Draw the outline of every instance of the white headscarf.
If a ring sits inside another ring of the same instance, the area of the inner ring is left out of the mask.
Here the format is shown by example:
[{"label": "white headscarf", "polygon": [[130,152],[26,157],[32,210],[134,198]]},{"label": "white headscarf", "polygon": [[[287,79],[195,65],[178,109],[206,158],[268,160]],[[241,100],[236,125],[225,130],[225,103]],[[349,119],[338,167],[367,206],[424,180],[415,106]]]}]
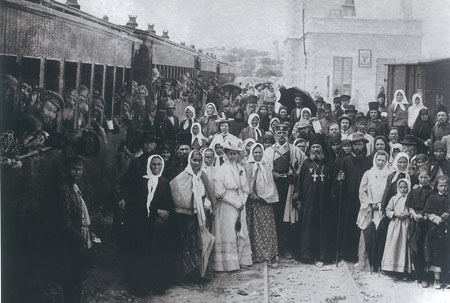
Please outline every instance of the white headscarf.
[{"label": "white headscarf", "polygon": [[[198,142],[200,146],[203,146],[203,142],[202,139],[207,139],[203,136],[202,132],[202,128],[199,122],[194,122],[191,127],[190,131],[192,136],[191,143],[192,145],[197,137],[198,141]],[[192,132],[194,126],[198,126],[199,130],[199,133],[196,135],[193,134],[193,130]]]},{"label": "white headscarf", "polygon": [[[164,161],[162,157],[158,155],[153,155],[148,158],[147,163],[147,174],[142,177],[148,179],[147,186],[148,191],[147,198],[147,205],[148,217],[150,214],[150,206],[154,196],[155,191],[157,187],[159,180],[159,176],[160,178],[162,174],[164,169]],[[151,170],[150,168],[153,158],[159,158],[162,162],[162,167],[160,172],[158,175],[154,175]]]},{"label": "white headscarf", "polygon": [[193,113],[193,117],[190,119],[189,120],[186,118],[186,122],[183,126],[183,129],[186,130],[189,126],[189,122],[193,123],[196,115],[195,112],[195,110],[193,106],[187,106],[184,111],[186,117],[186,112],[188,110],[189,110]]},{"label": "white headscarf", "polygon": [[[389,170],[388,165],[389,156],[387,152],[383,150],[380,150],[376,152],[373,158],[373,166],[371,169],[371,170],[376,176],[381,178],[385,178],[389,175],[391,171]],[[381,170],[377,167],[376,163],[376,159],[378,155],[385,155],[386,157],[386,163],[383,169]]]},{"label": "white headscarf", "polygon": [[[423,104],[422,98],[421,98],[420,94],[417,94],[417,93],[412,96],[412,104],[408,109],[408,127],[412,129],[417,118],[421,109],[426,108]],[[420,101],[418,105],[417,106],[414,102],[416,98],[419,98]]]},{"label": "white headscarf", "polygon": [[213,107],[214,111],[212,115],[210,116],[218,116],[218,112],[216,107],[214,103],[208,103],[207,105],[206,103],[204,115],[205,117],[209,117],[209,115],[207,113],[208,106],[211,105]]},{"label": "white headscarf", "polygon": [[[406,110],[405,105],[407,105],[409,104],[404,91],[400,89],[394,93],[392,104],[393,106],[394,104],[394,113],[398,105],[400,108],[404,111]],[[404,96],[403,97],[402,101],[398,102],[396,97],[398,93],[400,93]]]},{"label": "white headscarf", "polygon": [[272,128],[272,124],[275,120],[276,122],[277,120],[280,125],[280,120],[277,118],[275,117],[270,120],[269,129],[270,131],[274,132],[276,131]]},{"label": "white headscarf", "polygon": [[[411,184],[410,180],[406,178],[404,178],[400,179],[397,183],[397,194],[398,198],[402,197],[406,197],[409,192],[410,192],[411,188]],[[405,182],[406,183],[408,188],[408,192],[405,194],[401,194],[399,190],[399,186],[401,182]]]},{"label": "white headscarf", "polygon": [[206,194],[205,188],[201,179],[202,172],[202,168],[195,174],[191,166],[191,159],[194,152],[199,153],[198,151],[194,150],[189,153],[188,159],[188,163],[184,171],[192,176],[193,184],[192,190],[194,198],[194,211],[196,210],[199,223],[200,227],[204,225],[206,221],[206,216],[204,211],[203,202],[203,198]]},{"label": "white headscarf", "polygon": [[[305,111],[309,112],[310,116],[311,119],[312,114],[311,110],[307,107],[305,107],[303,108],[302,109],[300,113],[300,119],[303,119],[303,114]],[[305,119],[308,120],[310,119]]]},{"label": "white headscarf", "polygon": [[392,163],[395,159],[394,160],[393,155],[394,149],[399,149],[401,153],[402,151],[403,153],[403,145],[399,143],[395,143],[394,145],[393,143],[391,147],[390,145],[390,156],[389,154],[390,158],[389,158]]},{"label": "white headscarf", "polygon": [[[260,118],[258,114],[257,113],[253,113],[249,115],[248,121],[247,121],[250,128],[253,128],[256,134],[256,136],[255,140],[257,140],[262,137],[262,136],[261,132],[259,128]],[[258,125],[255,127],[253,127],[251,122],[255,117],[258,118]]]},{"label": "white headscarf", "polygon": [[394,160],[393,164],[393,168],[395,172],[395,174],[391,182],[391,184],[397,181],[398,177],[399,177],[400,173],[404,173],[406,177],[405,178],[409,180],[410,180],[410,177],[408,173],[409,169],[409,164],[407,166],[405,169],[406,170],[400,171],[398,168],[398,162],[400,158],[406,158],[408,163],[409,163],[409,156],[404,152],[399,152],[401,153],[398,153]]},{"label": "white headscarf", "polygon": [[267,183],[267,180],[265,167],[262,162],[262,158],[260,161],[256,161],[256,160],[253,155],[253,152],[255,148],[259,146],[261,148],[263,153],[264,153],[264,148],[262,144],[258,143],[252,145],[250,151],[247,163],[252,164],[253,162],[252,178],[254,178],[256,174],[258,167],[261,175],[265,184]]},{"label": "white headscarf", "polygon": [[[202,152],[203,160],[203,165],[202,167],[203,171],[207,172],[208,171],[207,169],[208,167],[212,167],[216,168],[220,166],[220,157],[218,157],[214,149],[215,148],[210,147],[206,147]],[[207,166],[205,162],[205,155],[208,150],[210,150],[212,151],[214,155],[214,159],[215,159],[212,165],[211,166]],[[210,177],[209,174],[208,177]]]}]

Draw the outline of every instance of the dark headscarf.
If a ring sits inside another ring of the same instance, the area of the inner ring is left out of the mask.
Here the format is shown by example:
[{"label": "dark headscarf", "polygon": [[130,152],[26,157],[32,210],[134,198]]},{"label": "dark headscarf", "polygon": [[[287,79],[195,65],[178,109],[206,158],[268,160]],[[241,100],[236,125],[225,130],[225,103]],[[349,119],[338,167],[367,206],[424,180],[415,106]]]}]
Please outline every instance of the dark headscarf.
[{"label": "dark headscarf", "polygon": [[[419,112],[419,113],[413,126],[412,133],[415,137],[419,138],[425,141],[431,138],[431,134],[434,124],[429,113],[428,109],[424,108],[422,108]],[[427,121],[423,121],[420,116],[424,114],[428,114],[429,117]]]}]

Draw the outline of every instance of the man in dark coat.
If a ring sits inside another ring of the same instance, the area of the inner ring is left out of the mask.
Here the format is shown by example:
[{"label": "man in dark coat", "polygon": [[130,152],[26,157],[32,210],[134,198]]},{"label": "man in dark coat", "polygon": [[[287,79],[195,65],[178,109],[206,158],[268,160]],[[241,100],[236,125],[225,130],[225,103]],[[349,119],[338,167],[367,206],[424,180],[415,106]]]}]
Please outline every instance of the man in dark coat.
[{"label": "man in dark coat", "polygon": [[312,134],[309,144],[310,154],[308,158],[302,164],[295,189],[294,200],[298,201],[299,209],[300,239],[300,259],[307,262],[312,261],[316,261],[316,265],[323,266],[323,262],[330,259],[329,249],[330,237],[330,225],[331,197],[332,169],[326,155],[326,145],[322,134]]},{"label": "man in dark coat", "polygon": [[67,158],[65,165],[66,171],[66,175],[61,185],[59,192],[61,228],[62,234],[62,282],[64,302],[82,302],[82,282],[86,279],[88,250],[92,244],[89,230],[90,220],[87,208],[80,190],[77,185],[82,175],[84,166],[84,161],[80,156]]},{"label": "man in dark coat", "polygon": [[368,142],[362,133],[358,132],[353,134],[351,143],[352,145],[352,154],[344,158],[342,165],[342,170],[338,175],[338,181],[342,181],[342,192],[341,197],[343,197],[340,203],[341,215],[338,222],[341,226],[338,244],[340,249],[340,255],[348,261],[353,261],[357,260],[357,256],[360,231],[356,224],[357,217],[360,207],[359,192],[359,188],[363,175],[371,166],[371,161],[366,155],[366,145]]},{"label": "man in dark coat", "polygon": [[333,99],[333,103],[335,107],[335,108],[332,112],[332,116],[334,120],[338,120],[340,116],[341,116],[344,114],[344,110],[341,108],[342,104],[341,98],[340,97],[336,97]]},{"label": "man in dark coat", "polygon": [[157,114],[155,119],[152,125],[150,124],[148,125],[149,129],[156,128],[156,136],[160,138],[162,142],[173,140],[176,136],[176,130],[175,126],[171,123],[167,117],[167,102],[160,101],[157,105]]},{"label": "man in dark coat", "polygon": [[295,106],[297,106],[291,111],[290,116],[290,124],[293,125],[300,120],[301,116],[301,111],[303,107],[303,103],[302,96],[301,94],[296,94],[294,97]]},{"label": "man in dark coat", "polygon": [[179,123],[179,119],[175,114],[176,106],[174,101],[173,100],[169,100],[168,102],[167,100],[167,109],[166,114],[167,118],[172,125],[175,130],[176,135],[177,134],[180,132]]}]

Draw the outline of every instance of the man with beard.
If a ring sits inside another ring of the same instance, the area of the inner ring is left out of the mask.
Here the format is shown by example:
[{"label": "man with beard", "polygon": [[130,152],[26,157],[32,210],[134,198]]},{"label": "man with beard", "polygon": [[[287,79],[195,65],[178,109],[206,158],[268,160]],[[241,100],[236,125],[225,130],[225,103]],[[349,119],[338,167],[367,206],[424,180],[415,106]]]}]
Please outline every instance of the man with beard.
[{"label": "man with beard", "polygon": [[332,169],[328,160],[325,155],[326,147],[323,134],[312,134],[309,142],[310,152],[309,158],[304,161],[300,170],[300,174],[296,183],[294,199],[298,203],[300,231],[300,252],[299,256],[302,261],[308,262],[315,261],[317,266],[322,267],[324,262],[330,259],[330,225],[331,197]]},{"label": "man with beard", "polygon": [[331,104],[325,103],[322,107],[323,111],[322,114],[322,118],[319,120],[322,128],[322,132],[326,134],[327,135],[328,134],[329,126],[335,123],[335,122],[332,117],[332,115]]},{"label": "man with beard", "polygon": [[349,137],[353,132],[351,128],[350,128],[352,124],[353,120],[351,117],[346,114],[342,114],[338,119],[338,120],[340,127],[341,139],[349,139]]},{"label": "man with beard", "polygon": [[293,204],[293,194],[296,175],[298,175],[300,168],[306,156],[301,150],[288,142],[289,126],[282,124],[276,125],[276,143],[264,151],[263,160],[267,163],[269,168],[273,170],[273,174],[279,196],[279,202],[274,204],[274,211],[279,250],[282,255],[287,258],[292,258],[291,254],[288,250],[294,250],[293,243],[297,242],[293,233],[294,224],[298,221],[298,213]]},{"label": "man with beard", "polygon": [[291,125],[293,125],[300,120],[301,116],[301,111],[303,107],[303,103],[302,96],[301,94],[296,94],[294,97],[295,106],[297,106],[291,111],[290,116],[290,121]]},{"label": "man with beard", "polygon": [[92,122],[91,122],[95,132],[102,138],[106,145],[107,141],[107,137],[105,129],[107,129],[106,125],[106,121],[104,121],[104,110],[105,102],[103,98],[97,93],[93,96],[94,113],[93,117]]},{"label": "man with beard", "polygon": [[346,261],[357,261],[357,255],[360,232],[355,222],[360,208],[359,192],[359,188],[364,172],[371,168],[371,161],[366,155],[366,145],[368,142],[364,137],[363,133],[358,132],[353,134],[351,142],[352,146],[352,154],[344,158],[342,165],[342,169],[338,174],[337,180],[342,182],[342,189],[340,205],[340,215],[338,224],[341,226],[338,242],[340,250],[340,254]]},{"label": "man with beard", "polygon": [[[367,134],[368,128],[368,118],[362,113],[358,113],[355,120],[357,129],[357,132],[363,133],[365,138],[368,142],[366,145],[366,155],[369,156],[371,155],[374,149],[374,139],[371,135]],[[352,140],[353,134],[349,136],[349,139]]]},{"label": "man with beard", "polygon": [[188,156],[192,149],[191,146],[192,135],[188,133],[179,133],[176,138],[177,146],[175,150],[175,154],[174,163],[171,169],[167,173],[167,177],[169,181],[170,181],[185,169],[188,163]]},{"label": "man with beard", "polygon": [[167,102],[160,101],[157,105],[157,111],[156,118],[148,123],[147,127],[150,129],[155,128],[156,130],[156,135],[164,142],[172,140],[176,137],[176,130],[173,124],[168,120],[167,115]]}]

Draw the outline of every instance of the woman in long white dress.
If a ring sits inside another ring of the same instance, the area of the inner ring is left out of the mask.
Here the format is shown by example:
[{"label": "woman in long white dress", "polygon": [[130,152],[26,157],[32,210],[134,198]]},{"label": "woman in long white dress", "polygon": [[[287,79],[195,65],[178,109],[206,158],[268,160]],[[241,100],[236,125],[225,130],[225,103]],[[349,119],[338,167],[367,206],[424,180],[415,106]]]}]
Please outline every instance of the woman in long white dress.
[{"label": "woman in long white dress", "polygon": [[243,167],[237,164],[239,153],[242,149],[236,142],[227,140],[223,144],[224,149],[227,159],[225,163],[217,169],[214,179],[214,185],[216,193],[217,203],[217,211],[214,224],[216,241],[213,251],[212,264],[213,270],[218,271],[230,271],[237,270],[242,266],[247,266],[252,265],[251,249],[246,220],[246,214],[245,205],[249,192],[249,188],[246,173]]},{"label": "woman in long white dress", "polygon": [[359,193],[360,202],[361,204],[359,213],[356,222],[361,231],[358,253],[359,263],[359,268],[363,269],[368,268],[368,257],[365,244],[364,231],[373,221],[377,229],[382,218],[381,206],[384,190],[383,190],[386,185],[386,181],[389,175],[390,171],[387,166],[388,158],[387,152],[380,150],[375,153],[373,161],[373,167],[364,173],[360,184]]}]

